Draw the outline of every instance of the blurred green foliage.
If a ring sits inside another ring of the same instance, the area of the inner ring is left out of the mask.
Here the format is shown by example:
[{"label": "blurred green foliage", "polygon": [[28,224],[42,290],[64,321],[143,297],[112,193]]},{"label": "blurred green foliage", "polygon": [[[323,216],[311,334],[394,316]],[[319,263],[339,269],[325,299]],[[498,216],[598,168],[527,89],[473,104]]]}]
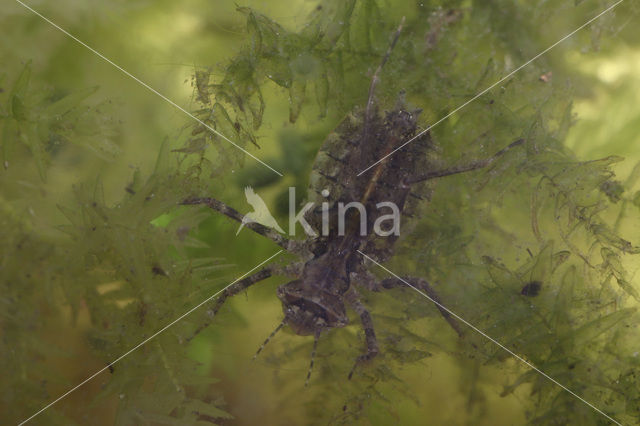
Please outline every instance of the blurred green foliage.
[{"label": "blurred green foliage", "polygon": [[112,136],[108,123],[103,122],[109,119],[105,112],[98,107],[92,110],[88,107],[82,108],[82,101],[97,91],[97,87],[80,90],[65,96],[52,97],[44,88],[31,87],[31,62],[28,62],[19,74],[16,80],[7,92],[3,103],[5,107],[2,116],[2,141],[3,163],[5,170],[9,168],[15,144],[20,143],[30,151],[41,178],[45,181],[46,175],[48,153],[57,149],[59,145],[71,142],[83,144],[97,153],[110,157],[117,155],[119,148],[111,142]]},{"label": "blurred green foliage", "polygon": [[[1,418],[4,423],[22,421],[272,254],[274,244],[246,231],[235,237],[236,224],[202,209],[177,206],[182,199],[195,195],[214,196],[243,211],[242,187],[252,185],[274,205],[280,220],[288,212],[287,188],[294,185],[303,200],[315,154],[323,141],[347,113],[366,104],[370,79],[403,15],[408,21],[375,90],[380,110],[394,108],[400,100],[421,111],[421,125],[431,124],[607,7],[606,1],[349,1],[215,3],[197,0],[182,3],[104,0],[88,8],[74,1],[32,6],[284,174],[282,179],[189,119],[20,6],[12,3],[2,10],[0,121],[3,168],[0,174],[0,318]],[[628,425],[640,421],[637,272],[640,154],[637,149],[638,35],[633,29],[638,7],[628,1],[433,129],[432,135],[439,148],[433,159],[442,167],[488,157],[519,137],[527,141],[487,170],[442,179],[429,186],[414,218],[404,222],[397,255],[387,266],[398,275],[426,277],[433,282],[447,307],[617,420]],[[274,339],[253,364],[250,357],[282,317],[274,288],[284,280],[273,278],[229,302],[206,331],[188,344],[186,340],[208,317],[204,306],[34,419],[40,424],[271,424],[350,423],[373,424],[606,424],[604,417],[472,330],[459,340],[428,301],[408,289],[366,294],[383,353],[348,381],[347,374],[365,341],[357,324],[327,334],[320,341],[311,387],[302,388],[313,341],[285,332]]]}]

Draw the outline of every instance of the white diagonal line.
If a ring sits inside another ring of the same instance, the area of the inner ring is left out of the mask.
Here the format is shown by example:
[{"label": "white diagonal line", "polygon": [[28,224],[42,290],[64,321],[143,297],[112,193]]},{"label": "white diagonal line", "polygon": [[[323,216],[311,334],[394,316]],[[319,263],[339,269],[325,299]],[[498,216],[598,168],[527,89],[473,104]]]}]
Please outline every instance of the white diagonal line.
[{"label": "white diagonal line", "polygon": [[622,3],[625,0],[618,0],[618,1],[594,17],[541,52],[496,82],[480,92],[472,98],[461,105],[407,141],[360,172],[357,176],[360,176],[404,147],[426,133],[434,127],[446,120],[451,116],[479,98],[501,83],[508,79],[531,63],[533,62],[595,21]]},{"label": "white diagonal line", "polygon": [[123,73],[185,114],[206,128],[213,133],[231,144],[241,151],[266,167],[275,173],[282,177],[284,175],[249,152],[218,131],[201,120],[176,103],[129,72],[105,56],[47,18],[20,0],[15,1],[24,7],[63,33]]},{"label": "white diagonal line", "polygon": [[179,317],[155,333],[138,344],[103,368],[99,370],[74,387],[69,390],[28,418],[19,423],[20,426],[28,422],[58,402],[112,366],[153,339],[202,306],[216,297],[232,285],[236,283],[263,265],[267,263],[284,251],[279,249],[279,251],[244,274],[220,290],[183,314]]},{"label": "white diagonal line", "polygon": [[362,256],[374,263],[385,271],[411,288],[463,323],[517,359],[561,388],[587,405],[612,422],[620,426],[623,425],[571,390],[566,387],[520,356],[464,319],[405,280],[394,273],[378,262],[359,250],[357,250]]}]

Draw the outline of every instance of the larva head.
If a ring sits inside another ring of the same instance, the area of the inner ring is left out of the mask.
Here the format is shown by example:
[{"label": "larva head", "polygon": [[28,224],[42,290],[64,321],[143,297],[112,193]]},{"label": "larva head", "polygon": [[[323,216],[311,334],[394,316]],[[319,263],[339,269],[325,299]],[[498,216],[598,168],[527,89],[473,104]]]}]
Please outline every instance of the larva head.
[{"label": "larva head", "polygon": [[347,326],[348,322],[344,305],[338,297],[328,293],[311,291],[310,287],[305,285],[304,280],[296,280],[280,286],[277,291],[277,295],[282,302],[285,316],[285,321],[297,335],[312,335],[322,329]]}]

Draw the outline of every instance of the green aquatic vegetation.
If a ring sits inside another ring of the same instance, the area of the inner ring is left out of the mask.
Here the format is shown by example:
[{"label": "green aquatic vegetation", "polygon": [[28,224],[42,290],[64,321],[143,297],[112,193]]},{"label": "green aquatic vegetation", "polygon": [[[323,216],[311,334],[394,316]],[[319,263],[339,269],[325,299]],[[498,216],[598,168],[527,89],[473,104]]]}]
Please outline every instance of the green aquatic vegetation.
[{"label": "green aquatic vegetation", "polygon": [[[442,367],[461,378],[444,386],[441,393],[458,400],[454,419],[433,413],[434,422],[491,423],[491,407],[521,401],[513,423],[552,424],[601,424],[606,420],[588,406],[469,328],[460,339],[432,303],[409,288],[362,292],[379,336],[380,355],[346,379],[356,357],[361,354],[365,337],[356,324],[321,336],[310,386],[303,388],[313,341],[285,332],[269,343],[250,369],[237,358],[249,358],[265,337],[262,330],[232,339],[258,319],[281,319],[273,278],[247,294],[248,302],[231,300],[200,335],[190,340],[196,330],[212,321],[205,305],[116,364],[109,364],[233,280],[232,264],[248,252],[267,258],[274,245],[242,231],[246,247],[234,250],[223,219],[205,210],[178,205],[189,196],[225,196],[241,210],[240,188],[250,185],[269,194],[279,219],[288,212],[288,185],[303,201],[315,155],[325,139],[347,114],[366,106],[370,80],[403,16],[407,18],[399,40],[380,75],[374,98],[380,114],[401,104],[420,111],[420,125],[427,128],[604,7],[599,1],[527,2],[433,1],[396,3],[322,0],[292,27],[258,8],[239,6],[235,13],[244,20],[240,47],[222,64],[196,68],[192,79],[195,116],[286,174],[283,180],[199,124],[186,124],[178,136],[144,147],[157,162],[151,169],[134,167],[125,181],[107,174],[74,185],[70,198],[53,202],[52,219],[29,213],[30,200],[0,191],[1,349],[0,410],[10,423],[26,418],[99,369],[105,370],[84,388],[41,414],[44,423],[86,423],[88,416],[107,412],[105,424],[224,424],[249,415],[242,395],[252,392],[257,407],[271,404],[281,423],[424,423],[424,410],[437,411],[438,392],[424,395],[431,383],[430,370]],[[484,170],[440,179],[423,186],[412,217],[405,219],[395,258],[386,265],[397,274],[429,278],[446,307],[619,422],[633,424],[639,420],[637,281],[634,276],[640,241],[627,229],[637,218],[636,170],[626,179],[616,171],[623,159],[612,155],[580,160],[563,144],[576,121],[572,98],[583,90],[582,81],[568,82],[577,69],[561,57],[552,55],[535,62],[432,129],[428,162],[439,169],[488,157],[519,138],[525,141]],[[0,84],[3,162],[32,165],[42,179],[55,167],[56,144],[71,142],[121,161],[101,109],[85,105],[96,89],[54,94],[35,83],[30,64],[10,70]],[[571,40],[571,48],[588,54],[611,47],[611,35],[624,28],[618,13],[608,15]],[[243,273],[254,266],[245,261],[237,267]],[[635,17],[635,5],[620,8]],[[384,271],[371,267],[377,277],[387,278]]]},{"label": "green aquatic vegetation", "polygon": [[109,117],[104,114],[105,105],[89,106],[82,104],[86,99],[97,91],[97,87],[84,89],[64,95],[51,93],[46,88],[34,86],[32,80],[32,66],[29,61],[15,79],[14,83],[0,93],[0,124],[2,131],[2,159],[5,170],[10,167],[13,155],[18,155],[16,145],[21,145],[27,148],[33,158],[41,178],[45,180],[50,160],[50,156],[67,143],[73,143],[88,148],[98,155],[111,159],[118,154],[119,148],[112,140],[115,136],[113,132],[113,124],[109,122]]},{"label": "green aquatic vegetation", "polygon": [[[622,160],[618,157],[582,162],[576,161],[561,145],[573,121],[569,88],[537,78],[545,71],[534,66],[521,78],[508,81],[502,91],[479,101],[455,119],[435,131],[436,142],[441,140],[446,155],[456,158],[456,149],[467,149],[469,145],[460,135],[481,134],[472,140],[484,150],[473,154],[478,158],[521,132],[527,145],[474,182],[465,177],[447,186],[456,189],[454,194],[425,204],[411,234],[403,236],[409,247],[402,253],[425,264],[424,275],[437,277],[451,285],[442,289],[448,300],[457,302],[470,321],[572,389],[587,390],[586,400],[596,400],[613,416],[635,415],[624,412],[626,388],[614,386],[616,373],[633,371],[632,362],[620,370],[598,368],[598,378],[585,381],[581,374],[589,376],[612,345],[611,337],[630,327],[636,329],[635,307],[623,308],[623,295],[609,284],[613,278],[621,291],[637,299],[637,292],[627,279],[620,257],[638,252],[637,247],[614,232],[599,216],[621,199],[625,189],[613,178],[612,165]],[[416,308],[396,307],[396,318],[380,313],[394,310],[388,299],[373,317],[390,343],[381,350],[385,355],[360,379],[371,386],[356,385],[350,390],[322,387],[330,395],[344,394],[345,405],[339,421],[361,417],[364,400],[378,399],[389,411],[394,404],[377,391],[374,382],[403,383],[392,372],[391,365],[415,362],[431,355],[417,347],[431,347],[427,337],[414,334],[416,340],[400,352],[398,342],[413,334],[400,324],[426,315],[437,318],[437,311],[426,309],[419,296]],[[478,80],[453,83],[458,66],[464,70],[477,55],[455,52],[464,58],[440,73],[430,73],[430,78],[412,78],[411,70],[420,68],[410,20],[396,49],[400,64],[390,61],[380,92],[392,91],[395,84],[410,87],[408,98],[422,106],[415,93],[431,94],[423,114],[430,117],[433,105],[450,105],[458,85],[474,93],[504,75],[499,63],[513,60],[508,51],[488,62]],[[255,56],[265,37],[267,46],[278,46],[264,59],[275,83],[289,89],[290,122],[300,118],[303,89],[292,89],[291,45],[279,40],[289,34],[267,18],[249,15],[248,26],[255,34],[247,51]],[[532,422],[561,421],[577,413],[584,423],[594,421],[591,409],[535,372],[525,372],[502,392],[506,396],[523,383],[530,383],[537,407],[528,414]],[[525,238],[533,237],[542,250],[514,272],[485,255],[487,271],[470,266],[496,242],[495,235],[480,242],[467,235],[472,228],[489,224],[505,233],[511,232]],[[492,16],[469,23],[472,27],[451,29],[465,14],[456,9],[433,12],[425,49],[438,51],[439,31],[446,27],[450,35],[446,53],[462,49],[454,42],[477,24],[493,28],[504,24],[490,7],[475,6],[473,14]],[[529,232],[513,232],[497,222],[502,215],[490,213],[498,208],[482,206],[488,201],[498,207],[518,184],[531,189],[520,205],[529,207]],[[344,47],[353,48],[352,32],[357,33],[358,19],[343,21],[343,29],[331,43],[336,46],[326,57],[330,58]],[[490,342],[474,342],[488,363],[503,362],[509,356]],[[468,265],[465,276],[451,272],[456,258]],[[487,192],[471,202],[464,195],[475,186]],[[362,3],[359,10],[347,7],[350,17],[368,15]],[[370,40],[365,37],[357,48],[372,51]],[[580,290],[573,282],[579,270],[584,274]],[[308,31],[290,37],[292,46],[302,44],[298,39]],[[553,240],[557,238],[562,249],[553,253]],[[427,60],[437,67],[437,52]],[[394,392],[409,395],[411,390],[395,388]],[[407,267],[407,262],[397,262],[397,271]],[[341,85],[329,80],[329,91]],[[438,217],[444,210],[450,214],[446,218]],[[319,415],[313,402],[309,410]],[[303,57],[312,65],[314,57]],[[470,355],[473,350],[467,347],[463,352]],[[324,98],[316,95],[321,106]],[[343,99],[338,93],[331,99]],[[478,216],[478,208],[487,212]]]},{"label": "green aquatic vegetation", "polygon": [[[39,333],[11,340],[16,330],[40,329],[44,327],[42,310],[59,321],[66,318],[84,329],[82,337],[91,353],[106,365],[157,331],[158,325],[176,317],[214,292],[221,282],[218,273],[228,267],[223,261],[206,255],[209,245],[188,234],[202,216],[192,212],[173,218],[167,226],[152,225],[153,220],[173,209],[180,199],[184,183],[167,168],[166,158],[169,154],[166,147],[161,153],[154,173],[145,180],[137,173],[121,201],[113,206],[106,205],[101,181],[75,188],[76,202],[71,206],[58,206],[69,222],[60,228],[69,238],[52,240],[37,237],[21,217],[6,209],[3,213],[3,229],[12,230],[3,241],[3,303],[8,308],[3,314],[4,353],[12,355],[3,359],[3,370],[23,372],[19,375],[6,376],[3,385],[15,389],[3,402],[10,406],[20,400],[19,409],[12,411],[12,418],[19,420],[34,411],[48,392],[46,382],[25,387],[44,371],[32,368],[35,358],[48,365],[75,356],[54,340],[46,344]],[[113,397],[120,400],[115,420],[124,425],[142,418],[162,422],[172,419],[190,423],[204,417],[220,419],[230,417],[212,401],[212,393],[204,390],[216,380],[199,374],[199,365],[176,350],[176,341],[167,335],[156,340],[142,351],[108,368],[111,378],[96,397],[94,405]],[[22,303],[40,308],[34,311],[18,309]],[[204,252],[202,257],[186,252],[196,249]],[[58,417],[58,423],[69,423],[70,418]],[[189,321],[185,320],[179,327],[190,329]],[[27,272],[19,266],[29,264]],[[160,402],[163,410],[156,410]]]}]

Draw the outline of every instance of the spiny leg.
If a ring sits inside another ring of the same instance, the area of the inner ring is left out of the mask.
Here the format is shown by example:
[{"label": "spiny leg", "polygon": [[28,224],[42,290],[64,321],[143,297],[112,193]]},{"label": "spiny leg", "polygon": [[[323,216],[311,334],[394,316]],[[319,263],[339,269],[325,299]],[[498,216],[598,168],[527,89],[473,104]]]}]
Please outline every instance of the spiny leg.
[{"label": "spiny leg", "polygon": [[410,180],[407,184],[413,184],[436,178],[448,176],[484,168],[490,165],[509,150],[524,143],[524,139],[518,139],[499,151],[491,157],[483,160],[478,160],[467,164],[455,166],[447,169],[432,171],[414,178]]},{"label": "spiny leg", "polygon": [[253,231],[271,240],[288,251],[299,254],[303,252],[302,248],[298,242],[287,239],[274,230],[259,223],[251,221],[249,222],[243,222],[245,216],[226,204],[216,199],[208,197],[195,197],[184,200],[179,204],[186,205],[205,205],[218,212],[242,224]]},{"label": "spiny leg", "polygon": [[[404,277],[403,280],[409,283],[417,289],[423,291],[437,307],[443,317],[460,337],[462,338],[464,335],[458,323],[454,318],[444,307],[437,293],[426,280],[420,278],[408,277]],[[381,286],[384,289],[390,289],[400,287],[407,287],[407,284],[401,280],[396,278],[388,278],[381,281],[377,287],[379,291]]]},{"label": "spiny leg", "polygon": [[351,288],[345,296],[347,301],[360,317],[363,329],[365,333],[366,349],[366,353],[359,356],[354,364],[347,378],[351,379],[355,370],[359,364],[369,361],[376,357],[379,353],[379,349],[375,333],[373,322],[370,314],[360,300],[360,296],[354,288]]},{"label": "spiny leg", "polygon": [[251,286],[272,276],[275,268],[270,267],[261,270],[249,276],[238,281],[224,290],[216,300],[211,308],[207,312],[209,320],[199,326],[191,336],[187,340],[188,343],[211,324],[213,318],[228,298],[233,296],[245,290]]}]

